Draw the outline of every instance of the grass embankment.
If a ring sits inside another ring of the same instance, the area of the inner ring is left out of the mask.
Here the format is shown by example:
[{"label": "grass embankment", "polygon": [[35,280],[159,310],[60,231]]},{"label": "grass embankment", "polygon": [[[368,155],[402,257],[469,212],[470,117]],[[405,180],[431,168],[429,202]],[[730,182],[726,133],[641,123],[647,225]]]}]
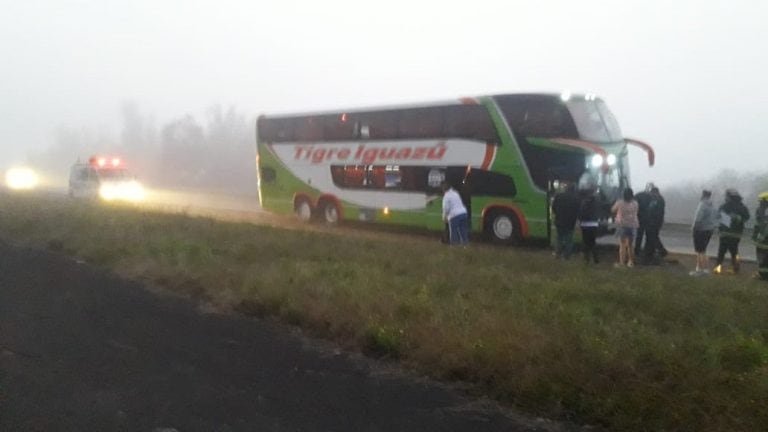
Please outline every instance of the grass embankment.
[{"label": "grass embankment", "polygon": [[202,297],[247,312],[277,317],[366,352],[389,356],[438,378],[469,380],[494,397],[512,403],[532,413],[603,425],[618,431],[673,430],[709,431],[768,430],[768,287],[764,283],[728,278],[696,279],[676,276],[664,271],[632,271],[582,267],[581,262],[555,263],[544,253],[487,247],[449,250],[436,242],[402,236],[342,236],[330,233],[283,229],[184,216],[142,212],[132,209],[74,205],[68,202],[0,195],[0,237],[22,244],[54,248],[176,292]]}]

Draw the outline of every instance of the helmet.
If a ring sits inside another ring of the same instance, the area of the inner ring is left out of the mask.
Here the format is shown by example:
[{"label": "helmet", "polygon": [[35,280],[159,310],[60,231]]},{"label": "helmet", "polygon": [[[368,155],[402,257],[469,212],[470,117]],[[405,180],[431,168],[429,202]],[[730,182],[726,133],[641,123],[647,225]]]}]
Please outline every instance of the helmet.
[{"label": "helmet", "polygon": [[761,193],[758,195],[758,199],[762,201],[768,201],[768,191]]},{"label": "helmet", "polygon": [[736,189],[730,188],[725,191],[725,195],[728,197],[740,197],[740,196],[739,192]]}]

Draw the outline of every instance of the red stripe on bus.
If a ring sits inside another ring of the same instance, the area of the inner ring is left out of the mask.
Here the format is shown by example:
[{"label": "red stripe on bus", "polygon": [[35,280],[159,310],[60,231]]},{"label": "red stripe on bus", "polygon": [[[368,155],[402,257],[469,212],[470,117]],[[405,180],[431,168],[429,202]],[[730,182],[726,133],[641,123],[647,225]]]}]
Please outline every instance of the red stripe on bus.
[{"label": "red stripe on bus", "polygon": [[596,154],[606,157],[607,155],[605,149],[598,145],[592,142],[584,140],[567,138],[554,138],[550,141],[560,144],[568,146],[575,147],[590,151]]},{"label": "red stripe on bus", "polygon": [[492,144],[486,144],[486,149],[484,158],[481,167],[484,170],[488,170],[495,156],[496,146]]},{"label": "red stripe on bus", "polygon": [[649,166],[653,167],[655,164],[655,152],[652,146],[644,142],[635,139],[629,138],[625,138],[625,141],[629,144],[639,147],[646,152]]}]

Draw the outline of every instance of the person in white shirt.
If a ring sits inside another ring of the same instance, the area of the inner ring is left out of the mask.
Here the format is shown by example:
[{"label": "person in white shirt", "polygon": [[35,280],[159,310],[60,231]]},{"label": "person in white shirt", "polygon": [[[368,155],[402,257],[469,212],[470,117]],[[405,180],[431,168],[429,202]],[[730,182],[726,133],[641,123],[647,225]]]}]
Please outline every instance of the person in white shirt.
[{"label": "person in white shirt", "polygon": [[468,236],[468,217],[467,210],[463,203],[459,194],[448,182],[444,182],[442,186],[444,192],[442,210],[443,221],[449,224],[449,234],[450,244],[454,245],[456,244],[467,245],[469,241]]}]

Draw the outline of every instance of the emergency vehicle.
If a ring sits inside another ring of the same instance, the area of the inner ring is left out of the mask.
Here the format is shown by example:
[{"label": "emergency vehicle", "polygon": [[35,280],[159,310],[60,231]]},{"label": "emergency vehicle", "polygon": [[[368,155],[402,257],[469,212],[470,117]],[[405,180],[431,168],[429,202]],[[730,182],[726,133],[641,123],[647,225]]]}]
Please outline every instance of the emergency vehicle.
[{"label": "emergency vehicle", "polygon": [[93,156],[86,162],[77,162],[70,168],[68,195],[74,198],[99,198],[106,201],[124,201],[135,202],[143,200],[145,195],[143,187],[125,167],[123,160],[118,157]]}]

